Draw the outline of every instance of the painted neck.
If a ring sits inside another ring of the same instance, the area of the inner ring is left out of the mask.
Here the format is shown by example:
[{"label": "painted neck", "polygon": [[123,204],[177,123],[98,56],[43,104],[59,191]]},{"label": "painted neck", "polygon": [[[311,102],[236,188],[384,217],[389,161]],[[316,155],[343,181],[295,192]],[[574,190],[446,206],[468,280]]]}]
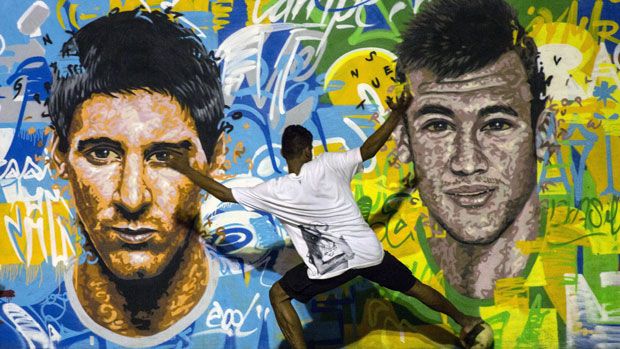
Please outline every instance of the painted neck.
[{"label": "painted neck", "polygon": [[[104,327],[119,334],[134,337],[152,335],[168,328],[192,310],[206,290],[209,278],[209,272],[207,256],[197,234],[193,234],[177,266],[170,275],[156,280],[145,280],[140,284],[132,281],[132,292],[125,291],[127,285],[121,285],[122,281],[116,280],[107,273],[99,263],[91,264],[85,263],[78,266],[74,280],[74,286],[79,300],[89,317]],[[144,305],[142,310],[135,306],[137,302]],[[138,302],[138,298],[149,298],[153,298],[150,302],[143,299]]]}]

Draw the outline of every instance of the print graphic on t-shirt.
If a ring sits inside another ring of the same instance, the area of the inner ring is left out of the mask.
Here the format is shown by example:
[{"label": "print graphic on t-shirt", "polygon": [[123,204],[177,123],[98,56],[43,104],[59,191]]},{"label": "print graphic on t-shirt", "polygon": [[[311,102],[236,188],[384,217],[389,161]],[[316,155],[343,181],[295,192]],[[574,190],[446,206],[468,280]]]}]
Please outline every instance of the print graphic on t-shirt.
[{"label": "print graphic on t-shirt", "polygon": [[348,260],[353,258],[355,254],[345,240],[341,237],[334,237],[328,233],[328,226],[323,224],[318,224],[309,226],[299,225],[304,239],[308,247],[308,256],[309,262],[315,266],[319,275],[329,272],[348,268]]}]

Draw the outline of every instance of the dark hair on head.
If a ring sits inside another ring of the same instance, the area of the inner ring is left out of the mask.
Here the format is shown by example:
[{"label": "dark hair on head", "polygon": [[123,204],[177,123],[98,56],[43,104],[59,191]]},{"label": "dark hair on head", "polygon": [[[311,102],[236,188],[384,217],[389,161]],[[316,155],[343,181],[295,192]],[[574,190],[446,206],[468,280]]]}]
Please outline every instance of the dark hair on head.
[{"label": "dark hair on head", "polygon": [[307,129],[300,125],[290,125],[285,128],[282,137],[282,146],[281,150],[282,156],[286,159],[291,159],[296,157],[300,155],[306,149],[312,146],[313,137],[311,133]]},{"label": "dark hair on head", "polygon": [[168,14],[156,11],[148,12],[139,9],[120,13],[116,8],[107,16],[96,19],[79,30],[62,46],[62,56],[65,60],[73,56],[79,58],[79,66],[69,68],[64,76],[55,66],[56,73],[49,100],[49,110],[53,126],[59,138],[59,150],[65,153],[68,149],[68,133],[75,110],[82,103],[93,95],[99,93],[112,96],[119,93],[130,93],[134,90],[143,90],[154,93],[161,93],[175,98],[178,102],[193,118],[203,149],[210,161],[220,133],[219,123],[223,116],[224,105],[218,68],[212,53],[207,52],[199,38],[189,29],[169,19]]},{"label": "dark hair on head", "polygon": [[527,74],[528,81],[533,98],[531,102],[532,127],[535,128],[538,116],[544,110],[546,99],[546,86],[544,73],[537,61],[538,51],[534,40],[526,35],[525,29],[519,24],[515,9],[503,0],[432,0],[422,4],[418,13],[413,18],[403,36],[403,42],[397,47],[398,67],[401,73],[424,68],[428,69],[439,78],[454,78],[475,71],[495,62],[505,53],[512,50],[518,54]]}]

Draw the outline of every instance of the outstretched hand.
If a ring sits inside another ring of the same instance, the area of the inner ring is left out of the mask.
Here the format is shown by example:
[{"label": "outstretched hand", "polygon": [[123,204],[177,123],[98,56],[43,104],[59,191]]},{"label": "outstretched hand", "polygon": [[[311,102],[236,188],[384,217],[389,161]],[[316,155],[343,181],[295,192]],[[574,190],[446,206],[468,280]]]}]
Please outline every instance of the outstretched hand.
[{"label": "outstretched hand", "polygon": [[405,88],[399,97],[395,100],[390,96],[387,97],[386,102],[392,113],[398,114],[402,116],[405,116],[407,110],[413,98],[407,86]]}]

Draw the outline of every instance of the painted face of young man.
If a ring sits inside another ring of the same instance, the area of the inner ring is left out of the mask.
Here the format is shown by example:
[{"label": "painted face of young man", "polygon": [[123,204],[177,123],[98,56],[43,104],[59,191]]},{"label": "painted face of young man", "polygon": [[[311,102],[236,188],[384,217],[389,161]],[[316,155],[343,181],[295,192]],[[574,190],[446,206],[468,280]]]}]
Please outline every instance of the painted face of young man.
[{"label": "painted face of young man", "polygon": [[175,99],[162,94],[137,90],[132,94],[119,94],[112,96],[97,94],[85,101],[76,111],[68,134],[69,150],[64,156],[65,168],[77,209],[78,216],[101,260],[113,274],[122,279],[151,278],[161,273],[188,238],[200,206],[199,195],[200,188],[180,173],[164,165],[171,149],[180,148],[189,148],[190,162],[203,172],[207,167],[207,160],[198,137],[195,125],[188,111],[184,110]]},{"label": "painted face of young man", "polygon": [[513,221],[533,192],[536,181],[536,162],[535,139],[531,124],[530,103],[532,98],[527,80],[527,75],[517,54],[511,51],[503,55],[495,62],[479,70],[451,79],[438,80],[434,74],[427,70],[415,70],[409,74],[415,99],[408,112],[410,142],[420,194],[431,215],[452,237],[463,243],[481,244],[493,242]]}]

